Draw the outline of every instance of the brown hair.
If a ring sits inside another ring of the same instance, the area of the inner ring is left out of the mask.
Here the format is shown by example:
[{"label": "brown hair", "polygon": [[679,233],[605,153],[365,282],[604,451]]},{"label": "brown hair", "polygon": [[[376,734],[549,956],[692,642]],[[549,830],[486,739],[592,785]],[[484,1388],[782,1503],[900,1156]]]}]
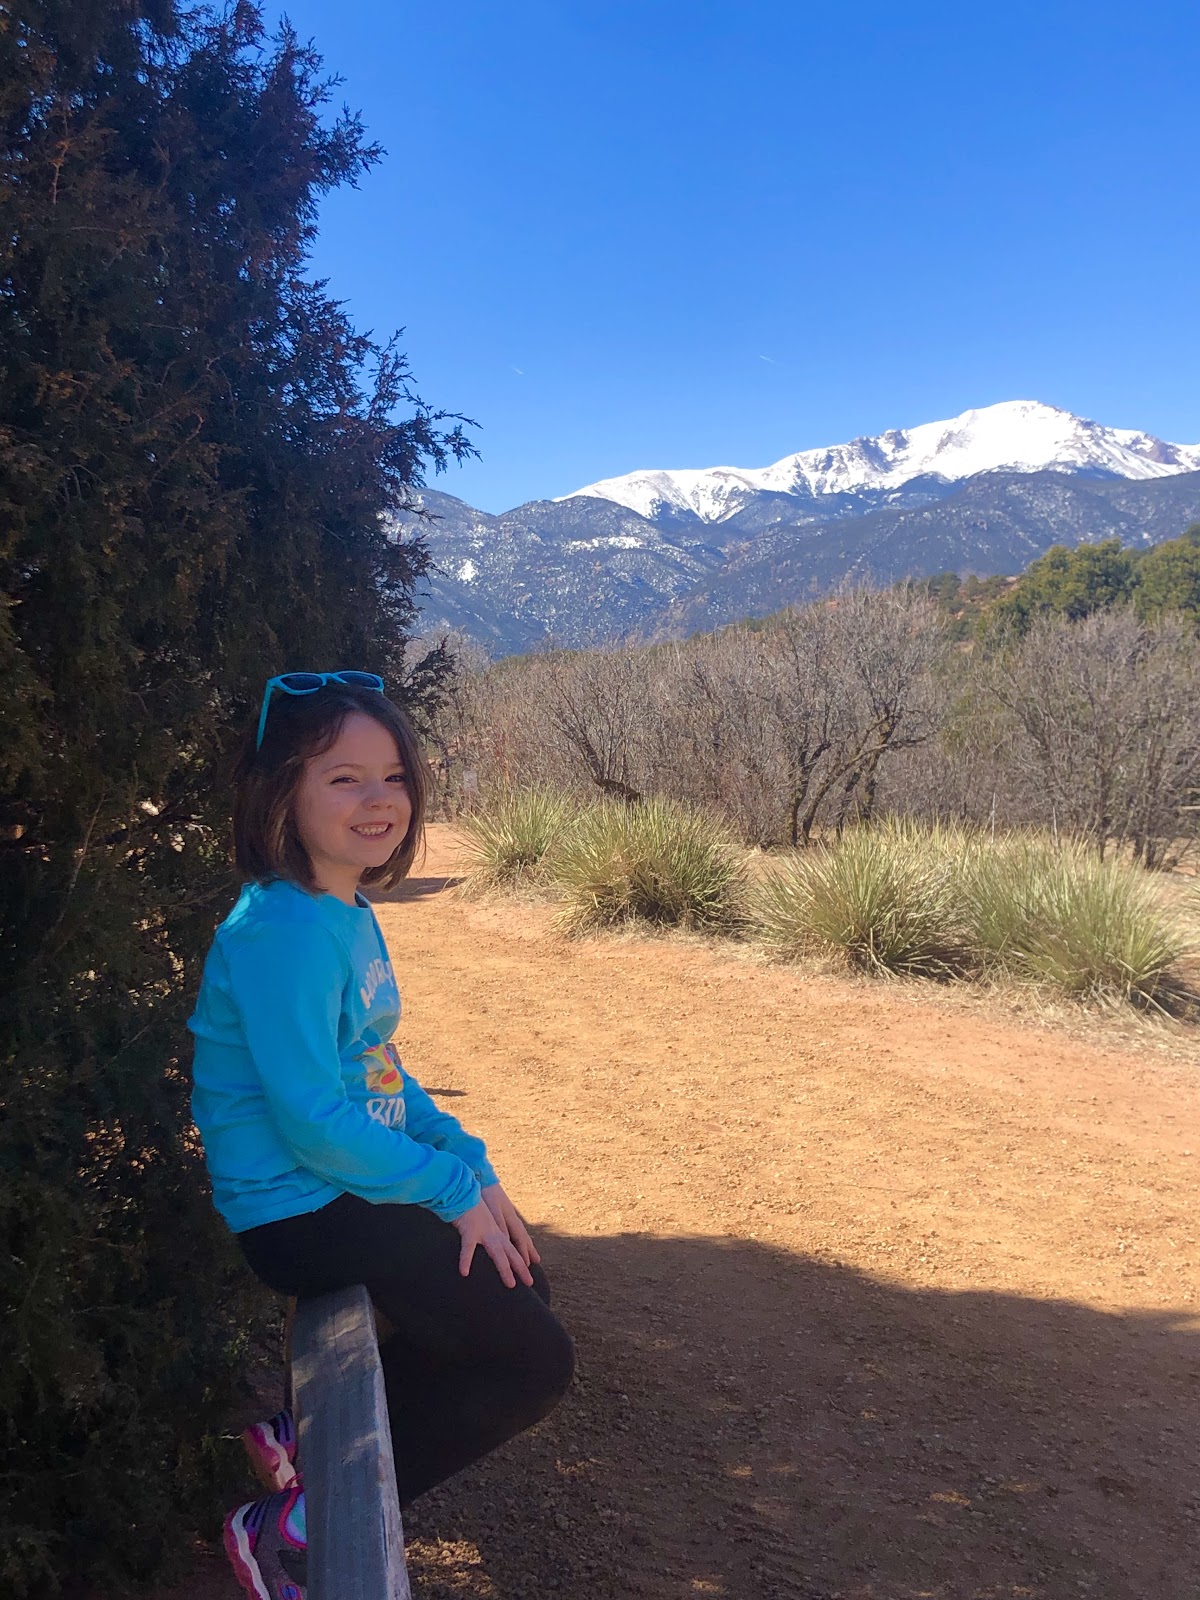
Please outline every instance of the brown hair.
[{"label": "brown hair", "polygon": [[380,692],[351,685],[329,683],[311,694],[291,695],[278,691],[272,696],[261,749],[255,749],[256,728],[249,730],[236,762],[233,820],[235,862],[243,878],[263,883],[281,877],[314,893],[316,889],[311,862],[294,822],[294,800],[307,761],[333,747],[348,716],[358,711],[370,716],[393,735],[404,767],[413,812],[404,838],[386,862],[363,872],[361,884],[392,888],[408,874],[418,849],[423,846],[428,786],[427,769],[413,728],[405,712]]}]

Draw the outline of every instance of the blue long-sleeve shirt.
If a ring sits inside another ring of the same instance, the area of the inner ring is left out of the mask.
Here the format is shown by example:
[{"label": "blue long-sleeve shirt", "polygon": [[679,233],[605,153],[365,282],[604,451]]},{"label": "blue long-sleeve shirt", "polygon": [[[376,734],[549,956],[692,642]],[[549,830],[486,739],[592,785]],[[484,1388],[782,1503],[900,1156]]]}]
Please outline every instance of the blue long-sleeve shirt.
[{"label": "blue long-sleeve shirt", "polygon": [[195,1036],[193,1116],[202,1138],[217,1208],[234,1233],[318,1209],[347,1191],[373,1202],[420,1204],[451,1221],[478,1202],[481,1186],[497,1181],[483,1144],[435,1104],[403,1068],[391,1039],[400,1016],[400,998],[385,944],[371,906],[359,896],[354,907],[329,894],[313,895],[284,879],[248,885],[216,932],[189,1027]]}]

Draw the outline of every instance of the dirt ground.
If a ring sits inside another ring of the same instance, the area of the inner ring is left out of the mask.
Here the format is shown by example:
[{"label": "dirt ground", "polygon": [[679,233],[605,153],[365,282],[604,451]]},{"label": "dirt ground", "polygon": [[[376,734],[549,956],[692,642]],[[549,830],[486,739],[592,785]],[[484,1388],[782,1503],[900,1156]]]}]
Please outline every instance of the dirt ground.
[{"label": "dirt ground", "polygon": [[539,1428],[417,1505],[408,1519],[414,1590],[424,1600],[626,1600],[709,1595],[744,1600],[1195,1600],[1200,1593],[1200,1322],[1197,1299],[1200,1078],[1192,1052],[991,1014],[922,988],[807,976],[698,939],[558,938],[545,905],[465,901],[445,885],[456,864],[453,835],[435,827],[420,875],[378,910],[405,998],[404,1061],[440,1102],[487,1138],[497,1169],[535,1228],[561,1313],[578,1342],[578,1379],[561,1408]]}]

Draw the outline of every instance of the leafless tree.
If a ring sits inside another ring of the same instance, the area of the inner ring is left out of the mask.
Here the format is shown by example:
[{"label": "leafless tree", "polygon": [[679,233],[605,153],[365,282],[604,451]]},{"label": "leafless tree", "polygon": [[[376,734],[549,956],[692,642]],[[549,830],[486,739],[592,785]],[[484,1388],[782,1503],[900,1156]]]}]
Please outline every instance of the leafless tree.
[{"label": "leafless tree", "polygon": [[453,662],[453,670],[442,683],[439,701],[428,723],[421,731],[433,779],[437,810],[449,817],[457,816],[477,789],[479,759],[490,721],[488,703],[490,698],[487,672],[490,663],[485,651],[465,636],[450,633],[441,642]]},{"label": "leafless tree", "polygon": [[759,640],[760,671],[758,689],[761,712],[777,752],[777,765],[788,834],[792,846],[808,841],[822,801],[843,768],[842,751],[852,741],[852,700],[840,648],[841,619],[833,605],[816,604],[787,611]]},{"label": "leafless tree", "polygon": [[805,843],[816,830],[871,816],[882,807],[994,823],[1044,822],[1079,831],[1102,847],[1126,843],[1148,864],[1159,863],[1190,820],[1200,784],[1200,662],[1195,638],[1171,621],[1149,627],[1125,613],[1037,625],[1026,641],[986,658],[947,647],[931,603],[911,593],[848,588],[829,599],[794,609],[758,628],[734,627],[676,644],[546,653],[488,664],[460,649],[460,671],[439,713],[431,741],[449,813],[496,784],[542,784],[584,797],[597,791],[632,801],[654,792],[722,811],[746,838],[763,843]]},{"label": "leafless tree", "polygon": [[643,755],[650,708],[644,647],[620,646],[607,648],[557,653],[544,659],[536,676],[548,722],[576,758],[591,781],[604,794],[630,801],[641,799],[644,764]]},{"label": "leafless tree", "polygon": [[1143,624],[1130,609],[1097,614],[1077,622],[1046,618],[1036,624],[1026,639],[999,653],[989,669],[990,690],[1024,734],[1017,756],[1031,766],[1051,805],[1056,822],[1092,840],[1099,852],[1128,843],[1146,865],[1157,865],[1182,829],[1182,807],[1192,800],[1200,783],[1200,656],[1194,634],[1177,620]]},{"label": "leafless tree", "polygon": [[954,646],[925,684],[933,737],[897,752],[880,771],[879,809],[917,817],[987,826],[1050,822],[1044,789],[1026,763],[1017,759],[1016,746],[1025,738],[1021,729],[985,689],[976,652],[968,644]]},{"label": "leafless tree", "polygon": [[769,767],[773,752],[761,712],[761,666],[759,641],[744,629],[731,629],[698,637],[660,657],[653,677],[659,733],[652,777],[657,791],[722,812],[746,838],[766,841],[776,833],[775,806]]},{"label": "leafless tree", "polygon": [[839,649],[853,706],[853,733],[844,755],[841,800],[835,822],[839,827],[852,815],[867,821],[875,811],[880,764],[886,755],[925,743],[935,731],[932,671],[946,649],[945,633],[934,602],[907,589],[876,590],[862,587],[844,591],[838,599]]}]

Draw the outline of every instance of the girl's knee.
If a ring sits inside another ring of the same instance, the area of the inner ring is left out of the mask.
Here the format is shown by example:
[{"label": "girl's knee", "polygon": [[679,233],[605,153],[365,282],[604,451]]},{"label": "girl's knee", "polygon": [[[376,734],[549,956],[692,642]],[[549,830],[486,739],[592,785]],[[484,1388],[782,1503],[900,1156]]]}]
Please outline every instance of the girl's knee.
[{"label": "girl's knee", "polygon": [[553,1358],[550,1364],[550,1375],[557,1398],[561,1398],[571,1383],[575,1368],[575,1354],[573,1340],[556,1318],[557,1337]]},{"label": "girl's knee", "polygon": [[529,1268],[533,1282],[532,1286],[534,1291],[545,1305],[549,1306],[551,1302],[551,1294],[549,1282],[545,1272],[540,1264],[534,1263]]},{"label": "girl's knee", "polygon": [[548,1317],[543,1337],[539,1344],[536,1361],[527,1368],[529,1382],[530,1424],[548,1414],[561,1400],[571,1383],[575,1367],[575,1354],[572,1340],[556,1318]]}]

